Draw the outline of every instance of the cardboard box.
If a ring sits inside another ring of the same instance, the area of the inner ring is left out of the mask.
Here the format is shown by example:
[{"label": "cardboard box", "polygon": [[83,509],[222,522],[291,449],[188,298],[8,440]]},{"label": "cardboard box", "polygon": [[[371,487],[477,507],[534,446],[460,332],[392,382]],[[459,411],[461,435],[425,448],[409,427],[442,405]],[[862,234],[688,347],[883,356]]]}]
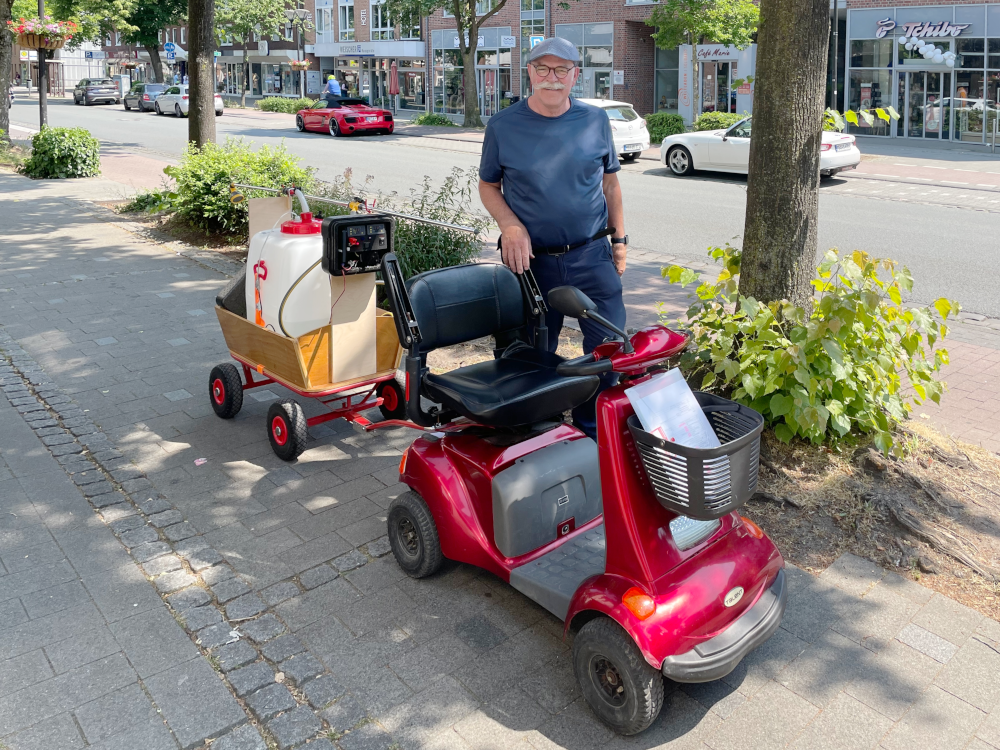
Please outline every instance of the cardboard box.
[{"label": "cardboard box", "polygon": [[331,382],[338,382],[374,374],[377,370],[376,319],[376,274],[359,274],[330,278],[332,306],[330,344]]}]

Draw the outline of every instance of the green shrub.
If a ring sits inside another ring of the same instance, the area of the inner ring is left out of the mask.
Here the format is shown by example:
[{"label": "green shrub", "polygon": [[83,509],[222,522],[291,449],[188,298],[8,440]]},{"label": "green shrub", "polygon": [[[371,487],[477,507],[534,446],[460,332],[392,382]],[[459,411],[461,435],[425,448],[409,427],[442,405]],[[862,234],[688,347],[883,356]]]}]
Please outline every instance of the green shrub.
[{"label": "green shrub", "polygon": [[706,112],[698,116],[694,123],[693,128],[696,131],[702,131],[722,129],[726,129],[749,116],[748,113],[740,114],[724,112]]},{"label": "green shrub", "polygon": [[[164,172],[176,181],[175,192],[169,197],[176,212],[194,226],[203,230],[231,235],[246,235],[248,231],[248,207],[246,201],[234,205],[230,200],[229,183],[240,183],[270,188],[294,185],[309,191],[314,183],[311,169],[299,166],[299,158],[288,153],[283,144],[275,148],[263,146],[255,152],[241,139],[230,139],[223,145],[208,143],[202,150],[191,144],[179,165],[165,168]],[[256,197],[252,191],[244,191],[247,197]]]},{"label": "green shrub", "polygon": [[652,143],[660,143],[668,136],[685,132],[686,129],[682,115],[677,114],[665,113],[646,114],[645,118]]},{"label": "green shrub", "polygon": [[439,126],[452,127],[456,124],[443,114],[433,113],[424,113],[412,119],[411,123],[418,125]]},{"label": "green shrub", "polygon": [[[901,295],[913,289],[910,272],[890,260],[872,258],[860,250],[840,258],[835,250],[827,252],[812,283],[817,293],[805,309],[783,300],[766,305],[737,293],[742,252],[728,246],[708,252],[724,266],[715,283],[700,282],[696,301],[685,314],[695,337],[680,363],[687,376],[703,389],[720,389],[763,414],[779,439],[787,442],[797,435],[818,444],[826,440],[835,441],[851,432],[873,433],[876,446],[887,454],[894,445],[890,426],[905,419],[913,406],[928,398],[938,403],[944,384],[933,377],[948,360],[947,350],[935,346],[949,332],[945,321],[960,310],[958,303],[940,297],[931,307],[904,308]],[[698,280],[696,272],[676,265],[663,269],[663,276],[684,286]]]},{"label": "green shrub", "polygon": [[303,109],[313,106],[317,100],[310,98],[291,98],[270,96],[257,101],[256,108],[262,111],[294,114]]},{"label": "green shrub", "polygon": [[100,174],[100,165],[99,142],[85,128],[43,127],[32,139],[32,154],[24,163],[20,170],[26,175],[34,178],[71,178],[96,176]]},{"label": "green shrub", "polygon": [[[465,170],[455,167],[447,178],[438,187],[433,184],[430,177],[425,176],[419,188],[411,189],[409,200],[401,200],[395,195],[378,195],[368,201],[370,206],[374,200],[374,211],[387,210],[472,228],[475,234],[397,218],[394,246],[405,278],[428,270],[471,262],[481,253],[480,235],[493,223],[489,217],[475,210],[474,202],[478,194],[478,170],[474,167]],[[348,202],[357,196],[368,194],[372,178],[368,176],[360,186],[354,184],[352,170],[348,169],[343,175],[332,182],[319,184],[314,192],[323,197]],[[309,207],[319,216],[347,214],[347,208],[317,202]]]},{"label": "green shrub", "polygon": [[152,190],[144,189],[139,191],[126,203],[118,209],[124,213],[154,213],[171,208],[172,192],[166,189]]}]

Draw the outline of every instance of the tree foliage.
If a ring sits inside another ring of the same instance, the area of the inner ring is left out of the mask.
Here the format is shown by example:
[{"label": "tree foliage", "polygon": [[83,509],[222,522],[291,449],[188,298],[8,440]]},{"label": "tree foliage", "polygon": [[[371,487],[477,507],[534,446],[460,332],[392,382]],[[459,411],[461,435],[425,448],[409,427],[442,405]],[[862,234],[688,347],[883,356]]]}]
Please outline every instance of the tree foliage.
[{"label": "tree foliage", "polygon": [[759,7],[751,0],[661,0],[653,9],[646,23],[656,29],[653,36],[658,48],[671,49],[683,44],[695,44],[703,42],[732,45],[743,50],[752,43],[759,19]]},{"label": "tree foliage", "polygon": [[[478,99],[476,68],[479,29],[491,18],[504,8],[508,0],[492,0],[492,5],[486,0],[401,0],[386,0],[384,7],[394,21],[408,27],[416,26],[423,17],[427,16],[439,9],[445,9],[454,16],[460,51],[463,61],[464,109],[464,125],[468,127],[482,127]],[[486,9],[482,6],[488,7],[489,11],[477,16],[477,10]]]},{"label": "tree foliage", "polygon": [[816,294],[802,307],[783,299],[766,304],[738,292],[742,253],[728,246],[708,251],[724,267],[714,283],[700,281],[697,272],[678,266],[663,268],[663,276],[683,286],[698,281],[697,299],[685,315],[696,339],[680,362],[688,377],[703,389],[721,390],[760,412],[774,426],[775,436],[786,442],[797,436],[812,442],[835,441],[852,432],[873,433],[876,445],[886,454],[893,446],[892,425],[905,419],[914,405],[929,399],[939,403],[944,384],[933,377],[948,360],[948,352],[939,345],[948,332],[947,320],[959,313],[959,303],[942,297],[927,307],[906,307],[902,296],[912,290],[913,280],[909,270],[888,259],[873,258],[860,250],[840,257],[835,250],[828,251],[810,283]]},{"label": "tree foliage", "polygon": [[[220,42],[223,35],[236,44],[245,46],[251,43],[255,33],[270,34],[276,32],[283,27],[286,20],[284,14],[285,0],[219,0],[216,9],[215,23]],[[241,97],[241,104],[245,106],[246,86],[249,82],[250,68],[249,57],[244,54],[244,85]]]}]

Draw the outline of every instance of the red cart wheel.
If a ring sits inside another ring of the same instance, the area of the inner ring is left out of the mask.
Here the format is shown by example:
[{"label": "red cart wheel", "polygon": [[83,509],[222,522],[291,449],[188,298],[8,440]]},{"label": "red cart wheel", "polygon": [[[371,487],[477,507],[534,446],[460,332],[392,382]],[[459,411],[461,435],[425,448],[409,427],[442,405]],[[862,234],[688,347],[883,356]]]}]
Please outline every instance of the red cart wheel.
[{"label": "red cart wheel", "polygon": [[209,383],[209,393],[211,405],[218,417],[225,419],[231,419],[241,410],[243,402],[243,384],[238,370],[230,363],[224,363],[213,368],[210,374]]},{"label": "red cart wheel", "polygon": [[308,435],[308,425],[301,406],[293,400],[285,399],[273,403],[267,412],[267,425],[269,441],[273,450],[278,457],[286,461],[294,461],[304,450]]},{"label": "red cart wheel", "polygon": [[383,400],[379,407],[382,414],[385,419],[406,419],[406,405],[403,390],[394,379],[380,383],[376,390],[377,396]]}]

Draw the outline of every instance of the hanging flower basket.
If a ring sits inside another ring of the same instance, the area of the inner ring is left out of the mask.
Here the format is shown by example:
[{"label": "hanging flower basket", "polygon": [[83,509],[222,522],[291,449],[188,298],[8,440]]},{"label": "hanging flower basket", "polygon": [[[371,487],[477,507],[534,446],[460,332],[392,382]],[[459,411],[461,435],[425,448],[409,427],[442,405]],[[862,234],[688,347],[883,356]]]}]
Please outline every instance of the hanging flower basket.
[{"label": "hanging flower basket", "polygon": [[19,46],[30,49],[60,49],[71,39],[77,28],[76,24],[70,21],[53,21],[49,15],[42,18],[33,18],[29,19],[21,18],[16,21],[7,21],[8,30],[17,35]]},{"label": "hanging flower basket", "polygon": [[134,69],[138,66],[138,62],[134,60],[128,60],[122,63],[122,67],[128,69]]},{"label": "hanging flower basket", "polygon": [[293,70],[302,71],[309,69],[311,63],[307,60],[294,60],[289,62],[290,66]]}]

